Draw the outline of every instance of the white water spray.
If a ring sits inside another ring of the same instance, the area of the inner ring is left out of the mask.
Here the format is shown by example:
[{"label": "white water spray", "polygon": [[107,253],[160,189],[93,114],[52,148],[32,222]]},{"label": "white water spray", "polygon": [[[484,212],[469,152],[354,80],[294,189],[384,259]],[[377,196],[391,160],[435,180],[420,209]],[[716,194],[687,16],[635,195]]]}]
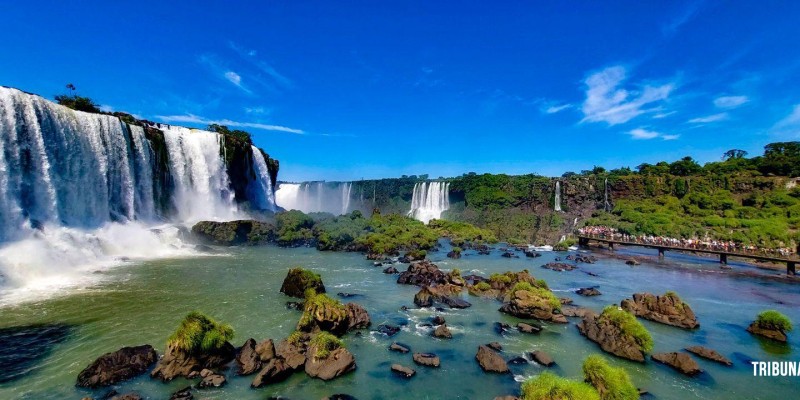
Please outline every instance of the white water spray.
[{"label": "white water spray", "polygon": [[427,224],[432,219],[440,219],[442,213],[450,208],[449,195],[449,182],[422,182],[415,184],[413,191],[411,208],[408,215]]},{"label": "white water spray", "polygon": [[560,181],[556,181],[555,186],[554,208],[554,210],[558,212],[562,211],[561,204],[561,190]]},{"label": "white water spray", "polygon": [[337,215],[348,214],[352,209],[352,182],[307,182],[305,183],[282,183],[278,185],[275,195],[277,205],[287,210],[299,210],[306,213],[313,212],[325,212]]}]

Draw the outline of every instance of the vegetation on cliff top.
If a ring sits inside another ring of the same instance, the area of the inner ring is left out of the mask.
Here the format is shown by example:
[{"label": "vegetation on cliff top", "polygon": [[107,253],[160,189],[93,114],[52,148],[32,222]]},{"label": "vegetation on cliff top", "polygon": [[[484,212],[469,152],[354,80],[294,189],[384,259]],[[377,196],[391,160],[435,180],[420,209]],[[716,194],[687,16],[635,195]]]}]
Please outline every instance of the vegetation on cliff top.
[{"label": "vegetation on cliff top", "polygon": [[205,315],[197,311],[193,311],[187,315],[181,323],[177,331],[172,334],[168,341],[168,345],[173,346],[189,353],[201,353],[215,350],[220,348],[234,337],[234,329],[228,324],[220,323]]}]

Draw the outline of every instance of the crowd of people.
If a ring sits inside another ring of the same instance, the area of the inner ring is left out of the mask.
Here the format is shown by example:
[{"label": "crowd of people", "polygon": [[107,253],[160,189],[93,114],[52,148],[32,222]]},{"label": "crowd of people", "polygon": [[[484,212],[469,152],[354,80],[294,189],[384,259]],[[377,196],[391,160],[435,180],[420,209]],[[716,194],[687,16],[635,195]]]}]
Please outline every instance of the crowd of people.
[{"label": "crowd of people", "polygon": [[793,257],[797,256],[798,249],[793,249],[789,247],[773,248],[756,246],[751,244],[745,244],[732,241],[693,238],[689,239],[681,238],[672,238],[663,236],[645,235],[631,235],[619,232],[617,229],[605,226],[588,226],[578,229],[578,234],[633,243],[669,247],[721,251],[733,253],[758,254],[759,255],[781,257]]}]

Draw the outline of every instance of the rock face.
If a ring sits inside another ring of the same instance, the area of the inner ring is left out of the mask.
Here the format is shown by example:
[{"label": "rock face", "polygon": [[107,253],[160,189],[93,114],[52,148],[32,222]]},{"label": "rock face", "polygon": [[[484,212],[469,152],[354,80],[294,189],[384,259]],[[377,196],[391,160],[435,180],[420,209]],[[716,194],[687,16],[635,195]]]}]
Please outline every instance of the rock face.
[{"label": "rock face", "polygon": [[553,359],[549,354],[545,352],[540,350],[535,351],[530,353],[533,360],[541,365],[548,367],[555,365],[555,361]]},{"label": "rock face", "polygon": [[409,265],[408,269],[400,274],[397,281],[398,284],[404,284],[422,286],[430,286],[436,284],[444,284],[448,283],[447,275],[443,272],[434,264],[428,260],[419,261],[413,262]]},{"label": "rock face", "polygon": [[325,358],[318,358],[313,356],[316,351],[312,346],[307,353],[305,365],[305,371],[307,375],[313,378],[318,378],[326,381],[331,380],[352,371],[356,369],[356,364],[355,359],[351,353],[346,349],[342,347],[334,350]]},{"label": "rock face", "polygon": [[571,271],[577,268],[576,267],[576,266],[569,264],[564,263],[552,262],[553,263],[548,263],[541,266],[541,268],[549,269],[560,272],[563,271]]},{"label": "rock face", "polygon": [[446,325],[445,326],[444,324],[439,326],[434,330],[433,335],[434,337],[446,339],[450,339],[453,337],[452,334]]},{"label": "rock face", "polygon": [[217,221],[201,221],[194,225],[191,230],[193,234],[203,242],[218,245],[230,246],[244,244],[252,244],[265,243],[273,239],[273,226],[270,224],[252,220],[238,220],[234,221],[219,222]]},{"label": "rock face", "polygon": [[460,259],[461,257],[461,252],[451,251],[447,253],[447,257],[453,259]]},{"label": "rock face", "polygon": [[733,365],[732,361],[722,355],[716,351],[712,349],[701,346],[693,346],[685,349],[685,350],[698,356],[703,358],[723,364],[729,366]]},{"label": "rock face", "polygon": [[100,357],[79,373],[77,380],[77,386],[93,388],[101,386],[106,386],[132,378],[145,372],[157,361],[157,355],[152,346],[147,345],[132,347],[124,347],[117,351],[105,354]]},{"label": "rock face", "polygon": [[348,331],[358,329],[363,329],[368,328],[371,324],[371,320],[369,315],[365,309],[361,306],[357,304],[353,303],[348,303],[345,305],[347,309]]},{"label": "rock face", "polygon": [[509,371],[507,364],[499,354],[484,345],[479,345],[476,358],[481,368],[486,372],[503,373],[508,373]]},{"label": "rock face", "polygon": [[561,307],[561,312],[564,316],[571,317],[576,317],[583,318],[589,315],[597,315],[593,310],[583,307],[568,305],[566,305]]},{"label": "rock face", "polygon": [[[293,373],[303,368],[306,362],[306,356],[307,344],[310,339],[309,334],[301,334],[297,341],[291,342],[286,339],[282,340],[273,350],[273,356],[267,360],[261,360],[261,368],[251,384],[251,387],[258,388],[266,385],[283,381],[289,377]],[[261,343],[255,347],[255,353],[269,356],[269,349],[272,340]]]},{"label": "rock face", "polygon": [[433,295],[427,287],[423,287],[414,297],[414,303],[419,307],[429,307],[433,306]]},{"label": "rock face", "polygon": [[595,288],[591,287],[587,287],[589,288],[581,288],[576,291],[576,294],[583,296],[596,296],[601,295],[601,292]]},{"label": "rock face", "polygon": [[191,391],[191,387],[187,387],[172,393],[172,394],[169,399],[170,400],[192,400],[195,398],[194,397]]},{"label": "rock face", "polygon": [[625,335],[619,327],[597,315],[587,315],[577,326],[581,334],[590,340],[595,342],[605,351],[614,355],[634,361],[645,362],[645,350],[631,337]]},{"label": "rock face", "polygon": [[392,364],[391,367],[391,371],[395,374],[404,378],[410,378],[415,375],[416,371],[412,369],[401,365],[399,364]]},{"label": "rock face", "polygon": [[283,359],[275,358],[268,362],[256,376],[251,384],[251,387],[258,388],[273,383],[283,382],[287,378],[295,371],[287,365]]},{"label": "rock face", "polygon": [[466,308],[471,307],[471,303],[458,297],[442,296],[441,299],[442,302],[447,305],[451,308],[462,309]]},{"label": "rock face", "polygon": [[190,354],[174,346],[168,345],[165,354],[151,373],[151,377],[160,379],[166,382],[170,381],[176,377],[185,377],[190,378],[195,376],[204,369],[215,369],[224,366],[233,360],[236,354],[236,350],[230,343],[226,342],[221,348],[202,354]]},{"label": "rock face", "polygon": [[377,331],[386,335],[390,337],[393,336],[399,332],[401,328],[397,326],[386,324],[382,324],[378,326]]},{"label": "rock face", "polygon": [[655,361],[665,364],[682,373],[689,376],[694,376],[701,373],[702,371],[696,361],[689,356],[688,354],[684,353],[670,352],[672,353],[660,353],[654,354],[650,357]]},{"label": "rock face", "polygon": [[412,357],[413,361],[417,364],[430,367],[440,367],[440,358],[436,355],[432,353],[414,353]]},{"label": "rock face", "polygon": [[767,329],[762,327],[755,321],[748,326],[747,331],[752,334],[766,338],[785,343],[787,342],[787,335],[783,331],[776,329]]},{"label": "rock face", "polygon": [[433,317],[432,322],[435,325],[442,325],[446,323],[445,318],[439,315],[437,315]]},{"label": "rock face", "polygon": [[555,307],[545,298],[539,296],[532,292],[525,290],[517,290],[506,303],[505,302],[499,311],[521,318],[527,319],[531,318],[558,323],[567,323],[566,317],[558,313]]},{"label": "rock face", "polygon": [[626,299],[621,302],[621,307],[637,316],[660,323],[687,329],[693,329],[700,326],[695,315],[689,305],[681,301],[677,296],[668,294],[659,297],[649,293],[637,293],[633,295],[633,299]]},{"label": "rock face", "polygon": [[395,268],[396,267],[390,266],[383,270],[383,273],[388,274],[397,274],[398,272],[399,271]]},{"label": "rock face", "polygon": [[258,371],[268,362],[275,357],[275,349],[273,341],[270,339],[265,340],[257,344],[254,339],[250,338],[245,343],[239,351],[236,360],[238,366],[237,370],[237,374],[242,375],[249,375]]},{"label": "rock face", "polygon": [[288,273],[283,282],[280,292],[292,297],[301,298],[305,298],[305,291],[310,288],[315,290],[318,293],[325,293],[325,288],[320,276],[310,271],[299,268],[293,268]]}]

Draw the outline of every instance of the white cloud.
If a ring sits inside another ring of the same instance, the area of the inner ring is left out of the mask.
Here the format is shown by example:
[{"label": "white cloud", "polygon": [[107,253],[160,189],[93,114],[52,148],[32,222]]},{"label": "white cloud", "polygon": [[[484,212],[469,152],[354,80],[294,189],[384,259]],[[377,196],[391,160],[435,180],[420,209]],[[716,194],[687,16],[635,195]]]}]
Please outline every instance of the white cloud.
[{"label": "white cloud", "polygon": [[228,71],[224,73],[224,77],[232,83],[237,86],[241,87],[241,76],[236,73],[232,71]]},{"label": "white cloud", "polygon": [[666,112],[660,113],[653,115],[653,118],[656,119],[662,119],[677,113],[677,111],[669,111],[671,112]]},{"label": "white cloud", "polygon": [[791,113],[787,116],[779,121],[770,129],[770,133],[783,137],[789,137],[793,139],[800,137],[800,104],[794,105]]},{"label": "white cloud", "polygon": [[749,98],[746,96],[722,96],[715,99],[713,103],[716,107],[726,109],[730,109],[738,107],[748,102]]},{"label": "white cloud", "polygon": [[717,114],[709,115],[709,116],[693,118],[688,121],[690,123],[708,123],[721,121],[726,120],[730,117],[727,113],[719,113]]},{"label": "white cloud", "polygon": [[672,83],[656,87],[647,85],[640,90],[627,90],[620,87],[627,77],[627,72],[624,66],[616,66],[606,68],[589,76],[585,81],[587,87],[585,100],[582,107],[584,117],[582,121],[595,122],[604,122],[613,125],[624,123],[646,112],[656,111],[658,109],[644,109],[646,105],[667,99],[674,87]]},{"label": "white cloud", "polygon": [[554,105],[550,106],[545,109],[544,110],[545,113],[550,114],[554,114],[565,110],[573,107],[573,105],[571,104],[564,104],[560,105]]},{"label": "white cloud", "polygon": [[156,118],[167,123],[192,123],[208,125],[213,124],[225,125],[229,127],[245,128],[249,128],[272,131],[277,131],[298,134],[306,134],[303,130],[291,128],[283,126],[249,122],[242,122],[225,119],[221,120],[214,120],[205,118],[191,114],[186,114],[184,115],[156,116]]},{"label": "white cloud", "polygon": [[681,135],[668,134],[664,134],[659,132],[643,129],[645,128],[637,128],[628,132],[632,139],[639,140],[649,140],[653,139],[660,138],[664,140],[674,140],[678,139]]}]

